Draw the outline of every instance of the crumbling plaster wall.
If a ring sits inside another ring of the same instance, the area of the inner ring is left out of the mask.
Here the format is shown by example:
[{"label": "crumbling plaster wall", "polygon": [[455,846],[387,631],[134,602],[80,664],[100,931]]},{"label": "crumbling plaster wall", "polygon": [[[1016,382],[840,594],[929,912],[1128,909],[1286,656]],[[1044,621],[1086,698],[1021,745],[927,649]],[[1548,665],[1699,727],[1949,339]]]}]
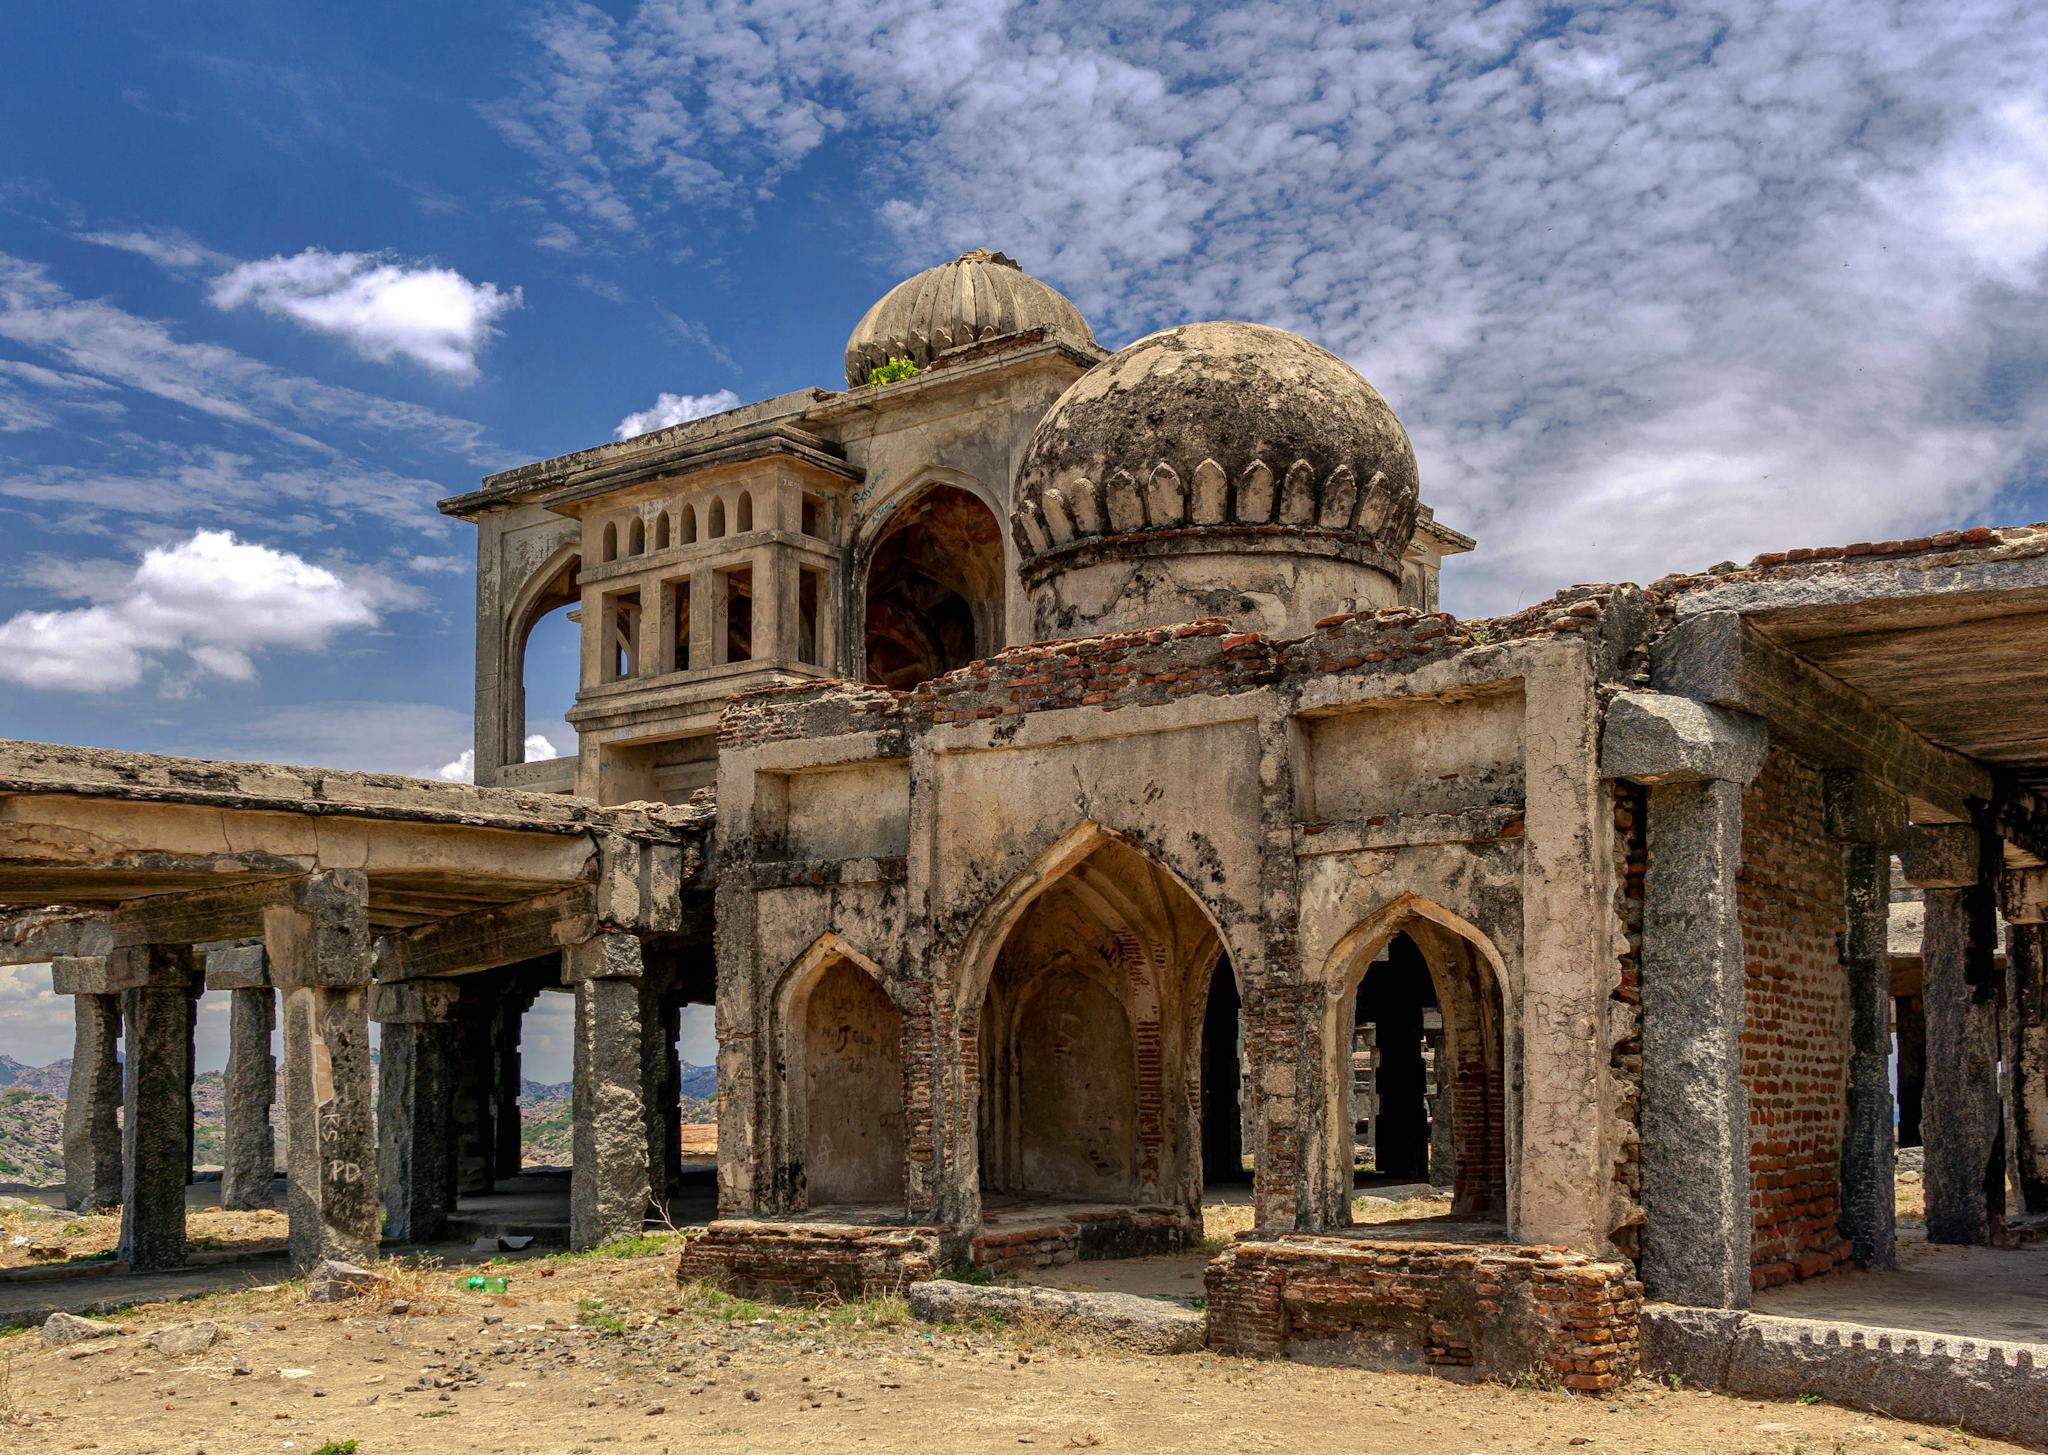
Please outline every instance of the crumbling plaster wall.
[{"label": "crumbling plaster wall", "polygon": [[[1509,1220],[1515,1235],[1600,1252],[1632,1203],[1615,1179],[1627,1141],[1611,1052],[1634,1028],[1612,1023],[1627,944],[1615,879],[1614,798],[1597,773],[1598,683],[1610,667],[1596,633],[1543,632],[1487,646],[1449,633],[1445,619],[1398,612],[1330,620],[1303,643],[1278,644],[1213,623],[1023,648],[905,695],[840,685],[753,695],[727,711],[721,760],[720,1015],[728,1212],[769,1209],[743,1160],[769,1134],[760,991],[816,931],[864,941],[906,1005],[905,1051],[911,1215],[961,1226],[978,1220],[976,1013],[1008,931],[1042,891],[1111,838],[1149,855],[1201,905],[1236,972],[1243,995],[1261,1223],[1277,1228],[1322,1226],[1338,1217],[1326,1048],[1331,978],[1350,962],[1338,945],[1362,924],[1419,911],[1481,947],[1503,988],[1509,1091]],[[906,758],[910,804],[900,879],[878,924],[838,880],[882,869],[815,864],[807,885],[762,862],[761,783],[802,765]],[[1333,823],[1306,819],[1315,721],[1394,705],[1415,717],[1416,770],[1448,764],[1405,814],[1398,804]],[[774,895],[754,888],[750,875],[780,874]],[[770,914],[793,926],[763,937]]]}]

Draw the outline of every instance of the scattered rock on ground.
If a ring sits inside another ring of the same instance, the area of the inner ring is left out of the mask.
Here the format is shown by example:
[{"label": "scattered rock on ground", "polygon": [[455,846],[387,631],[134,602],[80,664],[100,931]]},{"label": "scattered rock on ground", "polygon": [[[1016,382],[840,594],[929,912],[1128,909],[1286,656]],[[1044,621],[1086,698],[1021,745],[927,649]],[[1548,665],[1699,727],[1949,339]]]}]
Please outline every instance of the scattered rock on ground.
[{"label": "scattered rock on ground", "polygon": [[208,1350],[218,1337],[217,1327],[211,1322],[193,1322],[165,1327],[151,1334],[148,1341],[151,1347],[162,1353],[175,1357],[193,1357]]},{"label": "scattered rock on ground", "polygon": [[90,1339],[106,1337],[119,1332],[117,1326],[105,1321],[82,1318],[62,1311],[50,1315],[41,1327],[41,1342],[46,1347],[60,1347]]},{"label": "scattered rock on ground", "polygon": [[330,1259],[319,1264],[307,1278],[308,1298],[315,1302],[336,1302],[366,1295],[384,1282],[378,1274],[356,1265]]}]

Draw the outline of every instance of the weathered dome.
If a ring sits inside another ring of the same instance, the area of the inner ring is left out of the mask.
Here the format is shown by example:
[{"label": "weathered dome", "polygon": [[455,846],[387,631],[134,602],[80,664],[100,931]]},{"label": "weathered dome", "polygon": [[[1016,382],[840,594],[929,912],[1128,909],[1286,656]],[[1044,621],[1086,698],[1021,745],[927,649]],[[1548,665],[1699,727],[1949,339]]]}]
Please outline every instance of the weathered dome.
[{"label": "weathered dome", "polygon": [[[1078,379],[1046,413],[1029,443],[1017,476],[1012,525],[1042,630],[1147,624],[1163,612],[1226,614],[1268,630],[1292,629],[1320,614],[1390,603],[1398,593],[1402,558],[1416,527],[1418,476],[1410,440],[1390,407],[1370,384],[1340,359],[1291,332],[1249,323],[1212,322],[1167,329],[1131,344]],[[1157,563],[1133,575],[1133,563]]]},{"label": "weathered dome", "polygon": [[1089,324],[1072,302],[1049,285],[1023,271],[1015,261],[1002,253],[978,248],[919,273],[895,286],[870,308],[848,340],[845,353],[846,377],[850,388],[866,384],[869,372],[893,357],[903,357],[922,367],[948,348],[1040,328],[1093,348],[1095,341]]}]

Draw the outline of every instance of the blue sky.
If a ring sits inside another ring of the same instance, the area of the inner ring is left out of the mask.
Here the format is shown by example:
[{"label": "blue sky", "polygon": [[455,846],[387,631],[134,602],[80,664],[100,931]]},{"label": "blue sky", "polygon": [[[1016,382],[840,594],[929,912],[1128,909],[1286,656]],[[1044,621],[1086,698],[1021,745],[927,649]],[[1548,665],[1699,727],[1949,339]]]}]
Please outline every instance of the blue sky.
[{"label": "blue sky", "polygon": [[[2048,514],[2048,15],[2030,3],[1615,5],[1158,6],[1111,0],[823,7],[780,0],[649,0],[636,4],[82,4],[13,7],[0,85],[0,734],[137,748],[431,773],[455,762],[469,735],[472,582],[468,530],[431,509],[490,470],[610,439],[629,416],[836,382],[845,333],[894,280],[973,245],[1000,247],[1074,297],[1109,347],[1190,317],[1243,317],[1296,328],[1349,359],[1389,397],[1416,440],[1426,500],[1483,546],[1446,573],[1446,605],[1470,613],[1511,609],[1576,580],[1643,578],[1767,550]],[[536,654],[533,727],[562,748],[571,655],[561,635]]]}]

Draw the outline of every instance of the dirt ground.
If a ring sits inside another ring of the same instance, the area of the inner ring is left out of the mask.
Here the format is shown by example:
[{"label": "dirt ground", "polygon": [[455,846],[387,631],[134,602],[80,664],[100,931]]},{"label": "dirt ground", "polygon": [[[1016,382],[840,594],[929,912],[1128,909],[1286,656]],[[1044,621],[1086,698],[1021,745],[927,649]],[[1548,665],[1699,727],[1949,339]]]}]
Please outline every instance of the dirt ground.
[{"label": "dirt ground", "polygon": [[[111,1256],[119,1241],[120,1211],[75,1215],[38,1207],[29,1209],[0,1210],[0,1269]],[[284,1212],[274,1210],[226,1211],[216,1208],[187,1209],[187,1248],[194,1253],[281,1251],[287,1244],[288,1222]]]},{"label": "dirt ground", "polygon": [[[648,1238],[633,1256],[556,1257],[506,1264],[512,1292],[498,1297],[457,1288],[447,1270],[399,1271],[384,1294],[342,1305],[312,1305],[292,1283],[121,1316],[119,1336],[46,1350],[32,1330],[0,1337],[0,1448],[26,1455],[79,1451],[228,1455],[244,1452],[595,1455],[603,1451],[1005,1452],[1029,1444],[1059,1450],[1265,1452],[1319,1447],[1343,1430],[1387,1455],[1522,1452],[1757,1452],[1761,1455],[1834,1455],[1913,1448],[2002,1453],[2019,1447],[1828,1406],[1735,1399],[1644,1382],[1614,1398],[1194,1355],[1141,1357],[1024,1328],[920,1327],[894,1298],[812,1312],[766,1309],[672,1282],[673,1243]],[[198,1320],[214,1324],[219,1341],[195,1357],[170,1357],[150,1346],[151,1331]]]}]

